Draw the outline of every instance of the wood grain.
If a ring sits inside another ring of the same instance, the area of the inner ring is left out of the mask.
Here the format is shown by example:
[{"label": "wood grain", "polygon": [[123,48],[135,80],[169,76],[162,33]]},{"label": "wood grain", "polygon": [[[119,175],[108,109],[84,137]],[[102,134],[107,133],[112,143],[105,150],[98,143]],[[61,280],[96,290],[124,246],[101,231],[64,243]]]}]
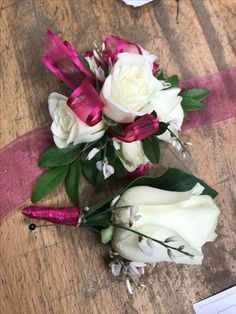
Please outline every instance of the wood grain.
[{"label": "wood grain", "polygon": [[[236,218],[235,203],[236,199],[235,184],[236,153],[235,138],[236,119],[232,118],[222,122],[196,130],[187,131],[183,136],[192,142],[192,157],[185,160],[175,151],[164,145],[161,165],[151,172],[157,173],[169,166],[173,166],[190,171],[202,178],[220,192],[217,203],[222,208],[217,240],[203,247],[206,257],[202,266],[189,266],[161,263],[149,270],[144,280],[147,287],[143,294],[136,291],[133,296],[128,295],[122,282],[116,281],[111,277],[104,260],[107,250],[95,235],[83,229],[60,227],[43,228],[29,234],[27,227],[28,221],[22,218],[19,209],[0,223],[1,238],[0,243],[0,314],[85,313],[143,313],[178,314],[193,313],[191,304],[236,283]],[[111,33],[137,42],[158,55],[162,65],[168,74],[177,73],[184,79],[222,70],[235,64],[236,38],[236,0],[180,0],[179,23],[176,22],[176,0],[158,0],[139,9],[134,9],[125,5],[119,0],[1,0],[0,8],[0,148],[21,135],[50,121],[47,106],[47,97],[51,91],[61,91],[56,78],[43,67],[40,61],[42,41],[46,29],[50,28],[75,45],[79,51],[84,51],[91,46],[93,40],[101,41],[107,33]],[[84,182],[82,186],[82,204],[92,203],[109,193],[109,187],[105,185],[95,191]],[[64,189],[60,187],[56,192],[45,200],[44,204],[61,205],[69,204]],[[112,186],[113,191],[119,186]]]}]

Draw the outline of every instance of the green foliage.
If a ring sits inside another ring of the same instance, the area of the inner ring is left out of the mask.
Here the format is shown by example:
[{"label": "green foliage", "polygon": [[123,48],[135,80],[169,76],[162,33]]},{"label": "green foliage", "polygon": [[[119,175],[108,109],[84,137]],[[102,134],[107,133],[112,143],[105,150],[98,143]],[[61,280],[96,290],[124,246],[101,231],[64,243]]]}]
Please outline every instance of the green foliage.
[{"label": "green foliage", "polygon": [[72,92],[72,90],[62,81],[60,81],[61,86],[63,90],[63,95],[67,96],[68,97]]},{"label": "green foliage", "polygon": [[35,203],[37,202],[47,195],[59,185],[64,179],[68,171],[68,167],[66,166],[63,166],[59,167],[50,169],[44,173],[39,177],[35,183],[32,192],[31,202]]},{"label": "green foliage", "polygon": [[177,75],[172,75],[174,76],[171,76],[166,79],[166,83],[170,83],[171,85],[171,87],[179,87],[179,79]]},{"label": "green foliage", "polygon": [[160,161],[160,154],[159,139],[154,135],[153,135],[146,138],[142,141],[143,145],[143,149],[146,156],[149,159],[151,163],[156,164]]},{"label": "green foliage", "polygon": [[50,148],[46,151],[43,154],[40,158],[38,162],[39,167],[48,168],[57,167],[59,166],[68,165],[75,160],[78,156],[80,152],[80,145],[70,145],[66,148],[62,149],[60,149],[55,146]]},{"label": "green foliage", "polygon": [[204,108],[204,104],[200,102],[209,95],[209,93],[207,89],[201,88],[192,88],[194,89],[189,89],[182,91],[181,91],[180,95],[182,98],[181,104],[183,108],[184,111],[187,112],[191,111],[200,110]]},{"label": "green foliage", "polygon": [[75,206],[79,206],[79,187],[81,179],[82,173],[81,164],[80,160],[75,160],[69,167],[68,173],[67,174],[65,178],[65,186],[67,193],[69,196],[72,202]]},{"label": "green foliage", "polygon": [[82,170],[83,174],[86,179],[91,185],[95,186],[102,182],[104,179],[103,174],[98,170],[96,166],[96,162],[102,160],[103,158],[102,150],[97,153],[91,160],[88,160],[87,157],[90,151],[94,148],[100,148],[104,146],[105,142],[105,137],[102,137],[102,138],[95,142],[89,145],[87,149],[84,149],[81,155]]},{"label": "green foliage", "polygon": [[167,129],[169,125],[168,123],[160,122],[159,121],[159,126],[158,130],[155,135],[161,135],[166,132]]}]

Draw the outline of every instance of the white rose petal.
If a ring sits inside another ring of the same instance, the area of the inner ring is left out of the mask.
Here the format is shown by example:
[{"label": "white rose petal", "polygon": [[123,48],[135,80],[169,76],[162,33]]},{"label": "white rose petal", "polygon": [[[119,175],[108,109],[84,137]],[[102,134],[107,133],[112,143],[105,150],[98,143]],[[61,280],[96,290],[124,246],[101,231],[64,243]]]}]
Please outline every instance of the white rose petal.
[{"label": "white rose petal", "polygon": [[120,142],[120,155],[118,155],[119,158],[124,166],[129,172],[133,172],[135,170],[139,167],[149,162],[149,161],[145,155],[143,150],[143,146],[141,141],[135,141],[131,143]]},{"label": "white rose petal", "polygon": [[[143,237],[141,243],[139,236],[129,231],[117,228],[113,237],[112,245],[115,251],[128,260],[133,260],[148,263],[154,263],[162,261],[172,261],[172,255],[176,263],[197,264],[201,264],[203,258],[202,247],[207,241],[213,241],[216,237],[215,231],[219,214],[219,210],[210,196],[204,195],[200,195],[204,189],[200,184],[196,184],[192,190],[185,192],[170,192],[150,187],[142,186],[134,187],[127,190],[122,194],[117,204],[117,208],[136,203],[138,205],[141,218],[133,224],[132,229],[145,235],[148,237]],[[170,250],[168,255],[167,249],[159,243],[150,240],[149,237],[163,242],[168,239],[167,244],[177,248],[183,245],[185,251],[195,256],[192,258],[176,250]],[[129,215],[129,208],[121,208],[117,210],[117,216],[125,221]]]},{"label": "white rose petal", "polygon": [[66,148],[69,144],[73,143],[75,145],[81,143],[86,143],[95,141],[102,137],[104,133],[104,122],[102,121],[95,125],[91,127],[86,124],[77,117],[74,113],[67,105],[67,97],[57,93],[51,93],[48,99],[49,108],[49,112],[53,121],[51,128],[55,144],[60,148]]}]

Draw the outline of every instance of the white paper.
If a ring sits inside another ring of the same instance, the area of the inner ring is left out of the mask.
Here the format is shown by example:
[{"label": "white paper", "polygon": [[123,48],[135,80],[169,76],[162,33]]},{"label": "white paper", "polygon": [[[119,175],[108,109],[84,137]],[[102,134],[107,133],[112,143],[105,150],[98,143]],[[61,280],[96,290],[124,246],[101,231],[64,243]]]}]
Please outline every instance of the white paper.
[{"label": "white paper", "polygon": [[236,314],[236,286],[233,287],[228,289],[206,299],[194,304],[193,306],[196,314]]},{"label": "white paper", "polygon": [[124,1],[127,5],[131,5],[135,7],[138,7],[153,1],[154,0],[123,0],[123,3]]}]

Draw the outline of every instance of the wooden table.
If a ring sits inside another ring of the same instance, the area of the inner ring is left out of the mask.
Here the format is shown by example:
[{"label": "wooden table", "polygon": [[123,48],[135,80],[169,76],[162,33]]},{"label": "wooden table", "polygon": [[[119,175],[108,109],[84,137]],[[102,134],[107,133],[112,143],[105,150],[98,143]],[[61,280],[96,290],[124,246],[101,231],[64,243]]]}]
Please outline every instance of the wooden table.
[{"label": "wooden table", "polygon": [[[192,157],[185,160],[175,151],[164,146],[161,167],[174,166],[191,171],[219,191],[217,202],[221,210],[217,241],[204,246],[205,259],[202,266],[188,266],[163,263],[158,264],[155,269],[149,270],[144,280],[147,287],[143,294],[136,291],[133,296],[128,295],[124,284],[112,278],[104,260],[107,251],[96,236],[84,230],[62,227],[42,228],[33,233],[29,233],[27,226],[28,221],[21,216],[19,209],[1,222],[0,259],[0,314],[87,313],[144,313],[179,314],[192,313],[193,303],[236,283],[236,235],[235,231],[236,219],[235,135],[236,119],[232,118],[210,126],[185,132],[182,137],[192,142]],[[138,9],[126,6],[118,0],[0,0],[0,88],[1,94],[0,111],[0,146],[2,147],[25,133],[50,121],[47,105],[47,97],[51,91],[61,91],[57,79],[43,67],[40,61],[42,42],[46,29],[50,28],[72,43],[80,51],[84,51],[91,46],[93,40],[101,41],[108,32],[137,42],[158,55],[162,65],[168,74],[177,73],[184,79],[219,71],[235,64],[236,38],[236,0],[180,0],[179,23],[176,22],[176,0],[159,0]],[[91,195],[92,188],[85,183],[82,187],[82,203],[87,204],[99,199],[108,192],[106,188]],[[60,205],[69,204],[62,187],[43,202],[43,204]]]}]

